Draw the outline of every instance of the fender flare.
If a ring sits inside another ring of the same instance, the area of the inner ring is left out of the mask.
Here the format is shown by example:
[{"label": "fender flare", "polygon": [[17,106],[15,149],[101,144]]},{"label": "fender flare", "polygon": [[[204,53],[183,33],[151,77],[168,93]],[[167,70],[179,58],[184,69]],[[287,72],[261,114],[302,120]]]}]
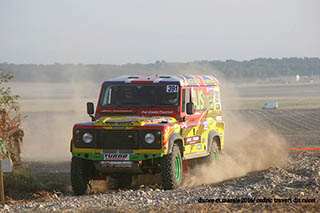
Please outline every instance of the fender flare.
[{"label": "fender flare", "polygon": [[172,152],[173,145],[176,140],[181,140],[183,143],[183,138],[177,133],[173,133],[169,136],[168,145],[168,154]]}]

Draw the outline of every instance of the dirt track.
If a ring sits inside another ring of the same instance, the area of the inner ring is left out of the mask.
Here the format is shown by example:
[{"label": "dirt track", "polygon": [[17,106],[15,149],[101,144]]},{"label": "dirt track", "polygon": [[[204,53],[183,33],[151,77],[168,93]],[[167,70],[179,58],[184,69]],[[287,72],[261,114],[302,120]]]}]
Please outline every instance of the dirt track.
[{"label": "dirt track", "polygon": [[261,123],[266,122],[280,134],[284,137],[291,147],[310,147],[318,146],[320,149],[320,109],[296,109],[292,110],[245,110],[239,111],[242,116],[257,123]]},{"label": "dirt track", "polygon": [[[152,210],[173,211],[196,211],[195,208],[202,211],[215,210],[252,210],[256,211],[267,210],[288,210],[295,211],[299,210],[320,211],[320,190],[320,151],[290,151],[287,165],[282,168],[274,166],[265,170],[252,172],[242,177],[232,178],[221,182],[210,184],[205,184],[168,191],[164,191],[157,186],[139,186],[123,191],[114,191],[110,190],[104,193],[98,193],[77,197],[73,196],[70,190],[69,162],[56,163],[34,162],[25,162],[27,166],[40,176],[48,178],[49,184],[59,183],[58,193],[52,194],[46,198],[47,202],[37,202],[33,201],[10,204],[0,208],[0,210],[11,211],[76,211],[80,209],[94,211],[98,210],[133,211],[139,210],[146,211]],[[320,109],[311,109],[309,110],[260,110],[240,111],[239,113],[251,120],[266,122],[283,136],[288,142],[290,147],[320,147]],[[199,203],[199,199],[209,201],[204,203]],[[226,152],[228,147],[226,141]],[[215,203],[211,203],[214,199]]]}]

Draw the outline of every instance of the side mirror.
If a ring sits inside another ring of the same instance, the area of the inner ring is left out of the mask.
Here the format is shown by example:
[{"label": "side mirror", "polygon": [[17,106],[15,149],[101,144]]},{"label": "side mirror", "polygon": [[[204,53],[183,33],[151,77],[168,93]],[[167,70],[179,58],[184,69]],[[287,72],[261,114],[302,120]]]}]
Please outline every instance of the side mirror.
[{"label": "side mirror", "polygon": [[93,122],[95,119],[93,115],[94,113],[94,104],[91,102],[87,102],[87,112],[88,114],[92,119]]},{"label": "side mirror", "polygon": [[187,103],[186,107],[187,109],[186,110],[188,115],[194,114],[195,110],[194,105],[191,101],[190,103]]}]

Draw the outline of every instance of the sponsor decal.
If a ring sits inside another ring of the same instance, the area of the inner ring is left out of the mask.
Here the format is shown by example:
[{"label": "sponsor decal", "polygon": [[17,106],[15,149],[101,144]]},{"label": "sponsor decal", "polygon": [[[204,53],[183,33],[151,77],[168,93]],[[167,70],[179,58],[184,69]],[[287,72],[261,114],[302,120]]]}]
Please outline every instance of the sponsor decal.
[{"label": "sponsor decal", "polygon": [[211,80],[207,79],[209,80],[204,80],[203,83],[206,84],[216,84],[216,81],[215,80]]},{"label": "sponsor decal", "polygon": [[175,112],[173,111],[167,111],[163,110],[149,111],[143,110],[142,109],[141,114],[149,115],[156,114],[172,114]]},{"label": "sponsor decal", "polygon": [[209,126],[207,121],[204,121],[204,130],[206,130],[210,127]]},{"label": "sponsor decal", "polygon": [[215,90],[213,89],[215,88],[209,87],[208,88],[208,93],[209,93],[213,94]]},{"label": "sponsor decal", "polygon": [[202,148],[202,144],[197,144],[196,147],[197,150],[201,150]]},{"label": "sponsor decal", "polygon": [[189,79],[186,80],[188,84],[201,84],[201,80],[193,77],[194,76],[185,76]]},{"label": "sponsor decal", "polygon": [[214,109],[214,105],[213,100],[214,97],[212,93],[207,93],[207,91],[202,89],[194,90],[196,89],[192,90],[193,102],[197,111],[202,111],[207,109],[212,110]]},{"label": "sponsor decal", "polygon": [[220,103],[221,105],[220,100],[219,89],[215,88],[214,94],[215,100],[216,109],[220,109]]},{"label": "sponsor decal", "polygon": [[222,116],[217,116],[216,119],[216,121],[222,121]]},{"label": "sponsor decal", "polygon": [[193,136],[195,137],[191,137],[185,138],[185,145],[189,145],[197,143],[201,142],[200,141],[200,136]]},{"label": "sponsor decal", "polygon": [[108,153],[104,154],[104,160],[129,160],[129,154],[125,153]]}]

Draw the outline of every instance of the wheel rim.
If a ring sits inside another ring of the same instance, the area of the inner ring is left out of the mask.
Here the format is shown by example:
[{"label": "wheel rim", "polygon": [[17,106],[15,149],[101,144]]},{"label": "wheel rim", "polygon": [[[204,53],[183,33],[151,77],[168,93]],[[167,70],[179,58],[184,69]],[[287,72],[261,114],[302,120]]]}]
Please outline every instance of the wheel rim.
[{"label": "wheel rim", "polygon": [[181,178],[181,161],[179,155],[176,155],[175,160],[175,167],[176,179],[178,182]]},{"label": "wheel rim", "polygon": [[218,160],[219,155],[218,157],[218,151],[217,150],[213,150],[212,153],[212,157],[214,161]]}]

